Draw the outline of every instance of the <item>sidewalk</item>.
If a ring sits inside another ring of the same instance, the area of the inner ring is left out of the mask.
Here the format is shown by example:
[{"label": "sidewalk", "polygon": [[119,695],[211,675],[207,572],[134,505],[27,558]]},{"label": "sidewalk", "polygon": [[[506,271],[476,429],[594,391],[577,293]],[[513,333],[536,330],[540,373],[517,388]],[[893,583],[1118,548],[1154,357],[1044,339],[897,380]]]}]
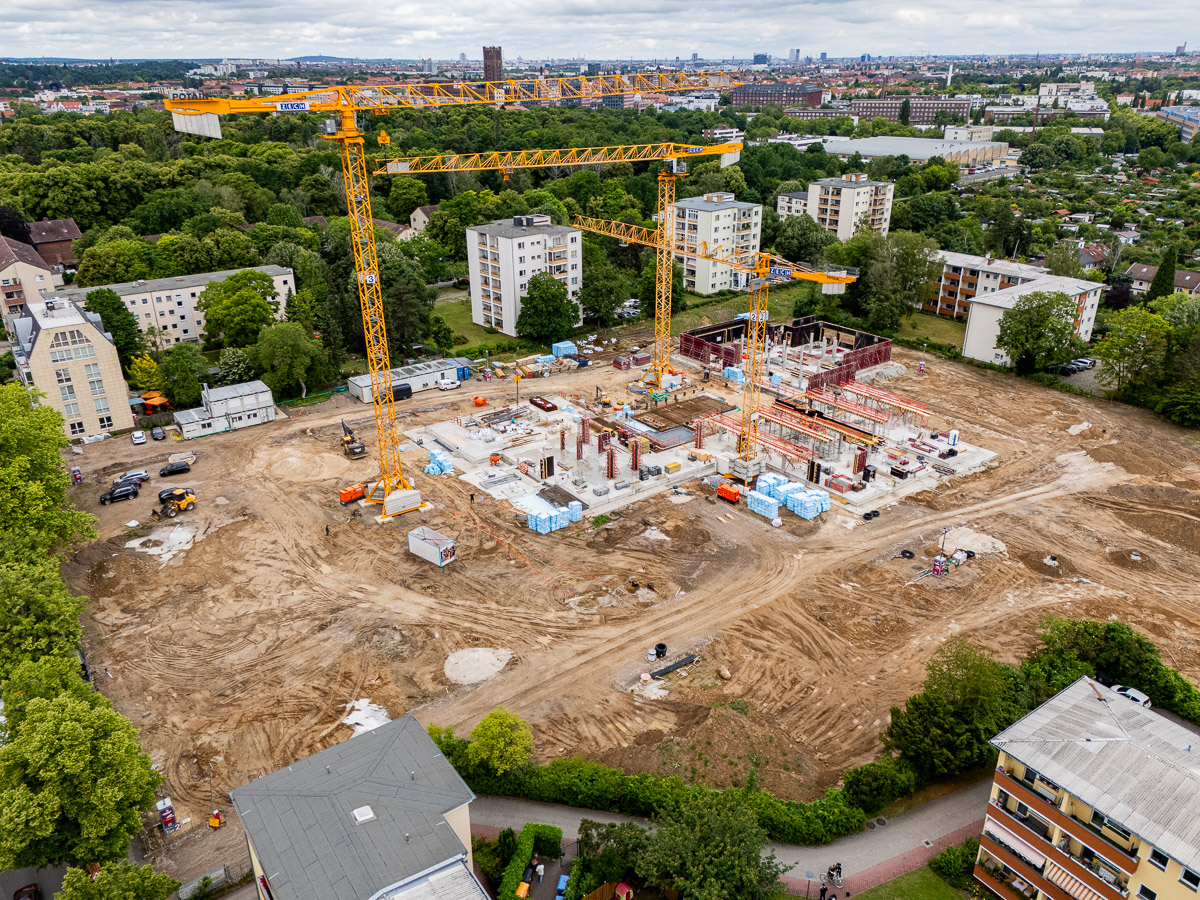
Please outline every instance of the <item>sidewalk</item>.
[{"label": "sidewalk", "polygon": [[[815,896],[820,887],[815,879],[834,862],[841,862],[845,876],[845,885],[854,895],[924,865],[943,848],[979,834],[992,782],[986,780],[947,795],[881,825],[818,847],[806,847],[773,843],[768,846],[780,861],[791,868],[783,880],[793,894],[805,894],[808,871],[814,873],[810,896]],[[479,796],[471,805],[472,828],[489,837],[504,826],[518,830],[526,822],[538,822],[562,827],[566,842],[577,838],[580,819],[616,823],[634,821],[644,825],[647,821],[610,813],[501,797]]]}]

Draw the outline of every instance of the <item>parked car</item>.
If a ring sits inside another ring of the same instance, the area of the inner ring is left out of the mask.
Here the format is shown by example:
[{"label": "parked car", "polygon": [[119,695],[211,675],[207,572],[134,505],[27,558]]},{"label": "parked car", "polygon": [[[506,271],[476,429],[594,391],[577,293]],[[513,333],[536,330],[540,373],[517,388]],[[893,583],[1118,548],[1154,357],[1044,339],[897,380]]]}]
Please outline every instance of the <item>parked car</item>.
[{"label": "parked car", "polygon": [[452,390],[460,387],[460,382],[455,379],[440,379],[437,383],[437,388],[441,391]]},{"label": "parked car", "polygon": [[1133,688],[1120,685],[1114,685],[1112,689],[1114,692],[1132,701],[1147,709],[1151,708],[1152,704],[1149,697],[1145,693]]},{"label": "parked car", "polygon": [[147,438],[145,432],[140,430],[136,430],[131,433],[131,437],[133,444],[138,445],[146,443]]},{"label": "parked car", "polygon": [[106,506],[113,502],[137,498],[139,492],[140,486],[135,480],[114,485],[111,489],[100,496],[100,504]]},{"label": "parked car", "polygon": [[171,462],[160,470],[160,477],[167,477],[178,474],[190,472],[190,463],[185,460]]},{"label": "parked car", "polygon": [[1080,358],[1071,361],[1074,363],[1090,370],[1097,366],[1097,360],[1090,358]]},{"label": "parked car", "polygon": [[151,429],[151,436],[154,441],[160,441],[166,439],[166,434],[164,429],[160,426],[156,426]]},{"label": "parked car", "polygon": [[139,470],[133,470],[120,474],[113,479],[113,486],[123,482],[136,481],[139,485],[143,482],[149,480],[151,474],[146,470],[143,469]]},{"label": "parked car", "polygon": [[17,890],[13,895],[13,900],[42,900],[42,895],[39,887],[36,883],[27,885]]}]

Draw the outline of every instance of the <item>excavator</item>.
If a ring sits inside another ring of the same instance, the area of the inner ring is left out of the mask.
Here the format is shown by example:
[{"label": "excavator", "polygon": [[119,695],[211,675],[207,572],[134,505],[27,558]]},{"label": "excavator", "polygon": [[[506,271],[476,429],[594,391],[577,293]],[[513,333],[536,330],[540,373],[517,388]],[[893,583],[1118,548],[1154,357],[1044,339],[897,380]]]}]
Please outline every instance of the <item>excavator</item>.
[{"label": "excavator", "polygon": [[343,431],[342,444],[342,451],[345,456],[351,459],[361,459],[367,457],[367,450],[364,442],[357,439],[353,431],[344,420],[340,420]]}]

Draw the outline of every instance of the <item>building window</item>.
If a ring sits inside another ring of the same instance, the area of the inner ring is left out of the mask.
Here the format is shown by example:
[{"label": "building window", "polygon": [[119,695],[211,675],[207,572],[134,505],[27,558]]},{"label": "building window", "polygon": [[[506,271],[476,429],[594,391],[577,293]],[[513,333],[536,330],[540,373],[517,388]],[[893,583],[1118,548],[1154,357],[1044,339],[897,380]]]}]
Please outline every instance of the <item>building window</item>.
[{"label": "building window", "polygon": [[91,363],[85,365],[85,371],[87,379],[93,379],[100,378],[100,369],[98,364]]},{"label": "building window", "polygon": [[519,256],[518,261],[520,263],[524,263],[526,260],[525,256]]},{"label": "building window", "polygon": [[60,392],[62,401],[67,402],[75,399],[75,393],[73,385],[68,384],[60,386]]},{"label": "building window", "polygon": [[145,305],[149,303],[149,299],[147,298],[142,298],[141,302],[144,306]]},{"label": "building window", "polygon": [[97,379],[89,381],[90,392],[93,397],[101,396],[105,393],[102,379]]},{"label": "building window", "polygon": [[1141,900],[1157,900],[1157,893],[1143,884],[1139,888],[1137,896]]},{"label": "building window", "polygon": [[109,405],[107,399],[102,397],[94,400],[94,406],[97,414],[105,414],[109,413]]},{"label": "building window", "polygon": [[526,243],[522,242],[518,242],[518,249],[524,249]]},{"label": "building window", "polygon": [[56,380],[59,385],[63,385],[70,384],[72,380],[69,369],[56,369],[55,372]]},{"label": "building window", "polygon": [[1184,868],[1179,880],[1182,883],[1194,892],[1200,890],[1200,875],[1188,869]]},{"label": "building window", "polygon": [[80,416],[79,403],[73,402],[64,404],[63,413],[66,418],[77,418]]},{"label": "building window", "polygon": [[88,346],[78,347],[74,348],[74,359],[82,359],[95,358],[96,354],[95,348],[89,344]]},{"label": "building window", "polygon": [[85,430],[84,422],[77,421],[69,423],[69,431],[71,435],[82,435]]},{"label": "building window", "polygon": [[112,417],[107,415],[99,417],[99,425],[102,430],[110,430],[113,426]]}]

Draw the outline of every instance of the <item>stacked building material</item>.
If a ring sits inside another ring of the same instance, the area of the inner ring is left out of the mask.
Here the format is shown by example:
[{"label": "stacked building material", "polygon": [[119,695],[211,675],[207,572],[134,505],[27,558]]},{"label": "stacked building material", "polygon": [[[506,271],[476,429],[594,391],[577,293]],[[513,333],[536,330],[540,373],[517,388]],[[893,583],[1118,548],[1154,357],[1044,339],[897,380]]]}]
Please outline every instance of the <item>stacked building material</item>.
[{"label": "stacked building material", "polygon": [[824,491],[812,489],[802,489],[789,493],[786,501],[788,509],[806,520],[811,520],[821,513],[829,510],[831,505],[828,493]]},{"label": "stacked building material", "polygon": [[425,474],[441,475],[444,474],[454,474],[454,467],[446,453],[434,449],[430,454],[430,462],[424,469]]},{"label": "stacked building material", "polygon": [[777,518],[780,502],[758,491],[750,491],[745,495],[748,509],[752,512],[761,515],[770,520]]},{"label": "stacked building material", "polygon": [[569,355],[575,355],[579,352],[576,346],[572,341],[561,341],[552,344],[551,350],[554,357],[559,358]]},{"label": "stacked building material", "polygon": [[740,384],[744,381],[744,373],[740,368],[732,366],[726,366],[723,371],[724,377],[729,380],[733,381]]},{"label": "stacked building material", "polygon": [[578,522],[582,520],[582,503],[579,501],[569,501],[568,508],[569,518],[571,522]]}]

